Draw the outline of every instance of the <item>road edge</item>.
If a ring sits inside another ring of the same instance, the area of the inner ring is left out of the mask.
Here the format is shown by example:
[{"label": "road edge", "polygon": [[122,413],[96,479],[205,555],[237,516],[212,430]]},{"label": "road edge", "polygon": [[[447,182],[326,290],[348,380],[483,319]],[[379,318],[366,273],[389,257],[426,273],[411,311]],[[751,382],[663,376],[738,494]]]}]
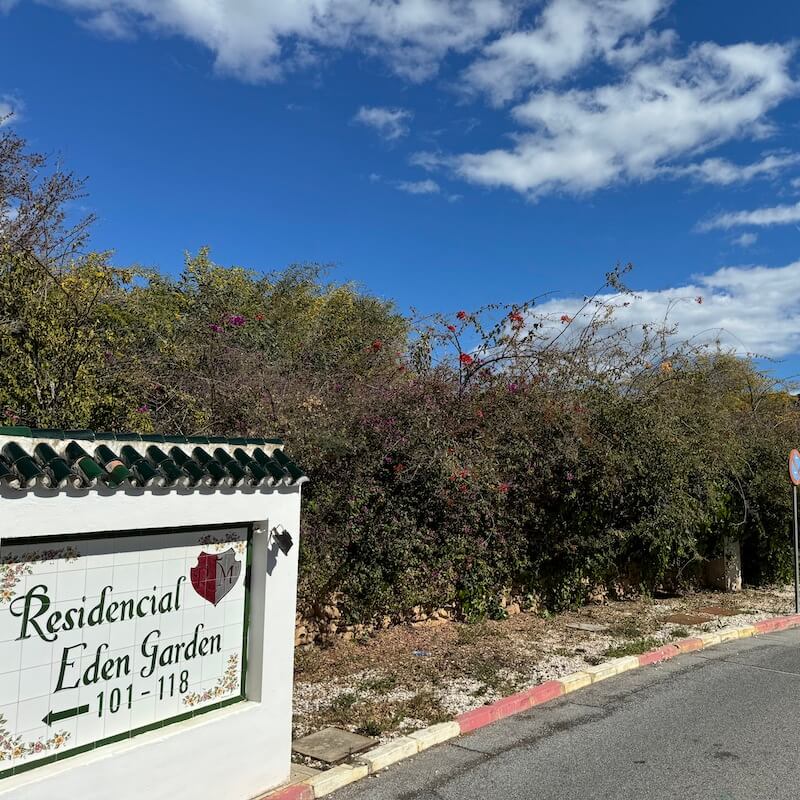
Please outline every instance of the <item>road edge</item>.
[{"label": "road edge", "polygon": [[453,720],[428,727],[386,743],[354,757],[354,763],[335,766],[299,783],[284,787],[262,796],[261,800],[315,800],[417,754],[433,746],[481,728],[587,686],[637,668],[661,662],[686,653],[704,649],[729,641],[792,628],[800,626],[800,613],[763,620],[752,625],[723,627],[717,631],[675,641],[639,655],[616,658],[557,679],[544,682],[523,691],[456,716]]}]

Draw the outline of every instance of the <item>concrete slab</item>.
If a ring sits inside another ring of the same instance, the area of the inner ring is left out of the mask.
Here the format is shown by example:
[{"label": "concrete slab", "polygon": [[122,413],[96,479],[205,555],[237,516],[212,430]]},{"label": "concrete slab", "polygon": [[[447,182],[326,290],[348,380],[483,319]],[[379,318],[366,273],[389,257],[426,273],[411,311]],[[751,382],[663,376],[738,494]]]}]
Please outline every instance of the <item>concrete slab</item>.
[{"label": "concrete slab", "polygon": [[421,751],[435,745],[456,737],[460,735],[460,726],[455,720],[434,725],[418,731],[409,734],[409,738],[416,740],[418,744],[418,750]]},{"label": "concrete slab", "polygon": [[741,612],[721,607],[723,606],[707,606],[696,609],[696,613],[705,615],[709,615],[718,617],[727,616],[734,616]]},{"label": "concrete slab", "polygon": [[399,737],[358,756],[357,761],[364,764],[368,765],[370,773],[374,773],[395,763],[418,753],[420,744],[417,740],[410,737]]},{"label": "concrete slab", "polygon": [[314,789],[314,798],[320,798],[346,786],[367,777],[369,771],[366,764],[342,764],[320,773],[305,782]]},{"label": "concrete slab", "polygon": [[378,744],[378,740],[333,727],[328,727],[294,741],[292,745],[292,751],[328,764],[334,764],[354,754],[368,749]]},{"label": "concrete slab", "polygon": [[665,618],[664,622],[681,625],[700,625],[709,622],[714,618],[710,615],[703,615],[695,613],[690,613],[680,612],[671,615]]}]

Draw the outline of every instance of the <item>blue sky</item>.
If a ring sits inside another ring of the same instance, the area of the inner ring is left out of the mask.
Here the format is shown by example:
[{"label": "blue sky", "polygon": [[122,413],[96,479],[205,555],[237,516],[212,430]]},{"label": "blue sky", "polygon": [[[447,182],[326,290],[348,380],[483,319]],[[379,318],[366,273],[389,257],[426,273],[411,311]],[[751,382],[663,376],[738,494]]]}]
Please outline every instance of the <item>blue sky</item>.
[{"label": "blue sky", "polygon": [[643,294],[625,313],[629,322],[659,316],[669,304],[686,335],[723,327],[733,347],[786,359],[782,372],[796,369],[800,345],[800,101],[798,97],[800,17],[785,0],[541,0],[527,3],[496,0],[278,0],[255,4],[240,0],[0,0],[0,106],[16,111],[15,127],[36,149],[59,154],[68,166],[89,177],[87,205],[99,216],[93,246],[114,249],[118,263],[138,262],[175,272],[185,252],[209,243],[215,261],[272,270],[300,260],[334,263],[334,279],[354,280],[405,308],[450,311],[556,292],[545,308],[553,313],[575,309],[574,298],[594,290],[617,261],[636,264],[630,283]]}]

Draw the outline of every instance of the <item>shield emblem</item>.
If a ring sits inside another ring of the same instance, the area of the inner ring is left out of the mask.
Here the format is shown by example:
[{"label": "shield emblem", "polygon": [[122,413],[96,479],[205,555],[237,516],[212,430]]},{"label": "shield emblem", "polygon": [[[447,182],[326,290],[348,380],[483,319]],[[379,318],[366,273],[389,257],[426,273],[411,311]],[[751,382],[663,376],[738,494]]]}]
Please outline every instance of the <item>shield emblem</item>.
[{"label": "shield emblem", "polygon": [[196,592],[204,599],[216,606],[234,587],[241,573],[242,564],[236,557],[234,549],[230,548],[221,554],[212,554],[205,552],[199,553],[197,566],[190,569],[191,583]]}]

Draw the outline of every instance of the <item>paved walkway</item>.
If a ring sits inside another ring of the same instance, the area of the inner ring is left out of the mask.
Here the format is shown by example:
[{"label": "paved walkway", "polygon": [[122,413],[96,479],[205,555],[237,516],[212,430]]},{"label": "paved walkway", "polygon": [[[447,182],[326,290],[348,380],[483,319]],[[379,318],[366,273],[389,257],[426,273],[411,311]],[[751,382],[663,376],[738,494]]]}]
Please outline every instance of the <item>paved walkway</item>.
[{"label": "paved walkway", "polygon": [[427,751],[332,795],[335,800],[560,800],[565,798],[718,800],[796,800],[800,795],[800,629],[731,642],[655,665],[628,672]]}]

